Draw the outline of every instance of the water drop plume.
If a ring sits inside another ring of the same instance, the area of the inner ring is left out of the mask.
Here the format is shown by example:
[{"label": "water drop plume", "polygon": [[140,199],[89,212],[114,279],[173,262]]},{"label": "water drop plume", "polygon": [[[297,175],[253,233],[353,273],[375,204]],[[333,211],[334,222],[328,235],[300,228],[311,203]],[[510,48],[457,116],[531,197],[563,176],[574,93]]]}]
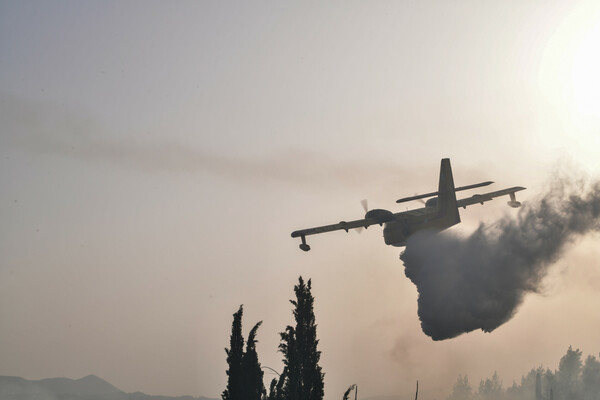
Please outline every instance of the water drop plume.
[{"label": "water drop plume", "polygon": [[524,204],[516,216],[508,214],[492,225],[482,223],[472,234],[464,237],[450,231],[440,233],[422,231],[410,237],[401,258],[404,263],[406,276],[418,287],[418,312],[423,332],[435,340],[444,340],[478,329],[487,332],[491,332],[512,318],[527,292],[540,292],[542,280],[550,267],[560,256],[567,246],[583,234],[600,231],[600,183],[557,176],[547,186],[546,192]]}]

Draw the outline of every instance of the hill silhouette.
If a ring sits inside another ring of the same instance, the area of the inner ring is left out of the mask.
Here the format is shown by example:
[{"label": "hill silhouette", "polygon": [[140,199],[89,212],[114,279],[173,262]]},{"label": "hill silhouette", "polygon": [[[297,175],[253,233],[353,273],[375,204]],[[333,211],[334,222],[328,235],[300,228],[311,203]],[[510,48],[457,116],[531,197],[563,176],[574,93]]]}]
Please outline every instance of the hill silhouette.
[{"label": "hill silhouette", "polygon": [[80,379],[75,380],[67,378],[54,378],[38,380],[28,380],[20,377],[6,376],[0,376],[0,399],[7,400],[217,400],[212,398],[185,396],[173,397],[148,395],[141,392],[128,393],[124,392],[102,379],[94,375],[89,375]]}]

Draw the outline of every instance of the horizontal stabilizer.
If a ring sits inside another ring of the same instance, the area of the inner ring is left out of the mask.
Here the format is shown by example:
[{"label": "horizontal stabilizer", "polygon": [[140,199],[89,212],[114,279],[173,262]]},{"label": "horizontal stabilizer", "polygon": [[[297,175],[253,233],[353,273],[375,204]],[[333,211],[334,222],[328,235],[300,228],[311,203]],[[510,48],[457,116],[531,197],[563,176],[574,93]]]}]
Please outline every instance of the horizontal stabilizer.
[{"label": "horizontal stabilizer", "polygon": [[[396,203],[400,203],[415,200],[431,197],[439,195],[439,191],[437,192],[433,192],[425,194],[417,195],[403,198],[396,201]],[[455,192],[460,191],[476,188],[480,187],[487,186],[493,183],[492,181],[488,181],[475,184],[459,187],[454,189]]]}]

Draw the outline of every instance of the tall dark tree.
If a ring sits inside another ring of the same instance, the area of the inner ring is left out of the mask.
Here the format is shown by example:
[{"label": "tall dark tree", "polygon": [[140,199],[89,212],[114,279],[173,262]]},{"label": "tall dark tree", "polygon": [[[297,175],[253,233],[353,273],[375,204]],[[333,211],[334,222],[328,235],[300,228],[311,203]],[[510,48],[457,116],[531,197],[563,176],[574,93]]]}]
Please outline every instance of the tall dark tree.
[{"label": "tall dark tree", "polygon": [[295,327],[287,326],[285,332],[281,332],[281,341],[279,348],[284,357],[284,375],[280,379],[284,379],[282,387],[283,397],[287,400],[322,400],[324,395],[324,375],[319,364],[321,352],[317,350],[318,340],[316,334],[316,326],[314,312],[314,299],[311,293],[311,279],[306,284],[300,276],[299,283],[294,288],[296,299],[290,301],[294,308],[293,313],[296,323]]},{"label": "tall dark tree", "polygon": [[265,389],[263,381],[263,374],[256,350],[256,333],[263,321],[259,321],[252,329],[249,334],[246,346],[246,351],[243,355],[242,360],[242,386],[245,400],[261,400],[265,393]]},{"label": "tall dark tree", "polygon": [[222,394],[222,400],[240,400],[244,399],[242,367],[244,340],[242,334],[242,325],[243,305],[240,305],[239,310],[233,314],[233,320],[230,341],[230,348],[225,350],[227,357],[227,362],[228,366],[227,373],[228,377],[227,388]]},{"label": "tall dark tree", "polygon": [[263,374],[256,350],[256,336],[258,328],[262,325],[262,321],[258,322],[251,330],[249,334],[246,346],[246,350],[244,353],[244,340],[242,334],[242,327],[243,305],[240,305],[239,310],[233,314],[233,320],[230,341],[230,348],[226,349],[228,369],[227,368],[228,381],[226,390],[222,394],[222,400],[261,400],[266,393],[263,381]]}]

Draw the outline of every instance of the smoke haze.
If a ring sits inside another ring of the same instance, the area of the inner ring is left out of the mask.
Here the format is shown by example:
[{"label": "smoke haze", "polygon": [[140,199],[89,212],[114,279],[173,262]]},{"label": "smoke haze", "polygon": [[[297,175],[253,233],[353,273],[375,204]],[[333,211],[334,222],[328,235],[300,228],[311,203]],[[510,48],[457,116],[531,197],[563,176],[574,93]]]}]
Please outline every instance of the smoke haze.
[{"label": "smoke haze", "polygon": [[[327,155],[311,151],[285,150],[275,154],[260,155],[255,152],[238,155],[234,152],[224,155],[222,151],[211,149],[203,143],[190,144],[190,140],[181,140],[181,131],[173,135],[173,139],[152,140],[149,136],[141,140],[134,138],[140,132],[118,132],[102,125],[91,116],[84,113],[78,113],[47,103],[29,101],[14,97],[0,94],[0,116],[6,128],[0,135],[0,143],[22,149],[32,153],[73,159],[106,163],[146,173],[184,173],[191,174],[203,172],[238,181],[286,183],[314,187],[329,187],[332,181],[346,187],[356,187],[358,182],[374,182],[384,185],[402,186],[404,176],[409,176],[409,172],[394,163],[377,160],[366,160],[346,162],[334,162]],[[195,133],[190,136],[205,136],[206,132]]]},{"label": "smoke haze", "polygon": [[581,180],[575,181],[565,177],[555,177],[546,193],[524,205],[515,218],[507,216],[492,225],[481,224],[476,231],[466,237],[448,232],[441,233],[425,232],[413,235],[408,241],[405,252],[401,256],[405,266],[405,274],[417,287],[419,295],[418,302],[418,313],[423,331],[434,340],[444,340],[478,329],[489,333],[512,318],[527,292],[540,292],[542,281],[552,263],[556,261],[567,245],[579,236],[600,229],[600,182],[588,184]]}]

